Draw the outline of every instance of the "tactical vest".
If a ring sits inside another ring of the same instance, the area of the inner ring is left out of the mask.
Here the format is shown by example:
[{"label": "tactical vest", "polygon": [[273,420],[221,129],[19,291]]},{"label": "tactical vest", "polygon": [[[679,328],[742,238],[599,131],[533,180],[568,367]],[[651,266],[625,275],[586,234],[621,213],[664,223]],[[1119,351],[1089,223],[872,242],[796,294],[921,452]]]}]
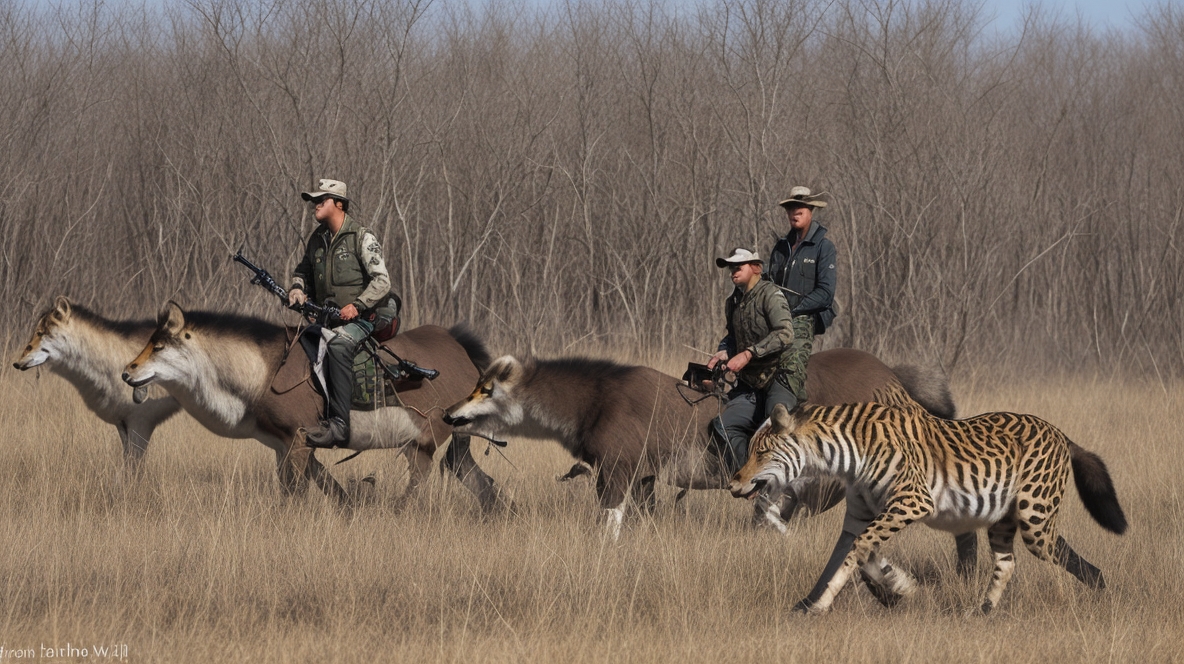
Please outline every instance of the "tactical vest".
[{"label": "tactical vest", "polygon": [[322,304],[331,300],[341,307],[354,302],[369,284],[369,277],[361,264],[359,253],[360,237],[367,231],[363,226],[355,224],[349,216],[335,237],[329,240],[330,235],[327,231],[315,233],[310,240],[307,250],[313,267],[313,298]]}]

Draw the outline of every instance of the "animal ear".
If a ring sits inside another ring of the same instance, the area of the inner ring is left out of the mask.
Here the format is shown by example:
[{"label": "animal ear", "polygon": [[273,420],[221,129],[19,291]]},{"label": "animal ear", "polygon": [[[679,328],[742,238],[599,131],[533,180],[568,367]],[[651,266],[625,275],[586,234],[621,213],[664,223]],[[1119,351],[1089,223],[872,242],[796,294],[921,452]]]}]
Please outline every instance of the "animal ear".
[{"label": "animal ear", "polygon": [[167,332],[170,336],[176,336],[185,325],[184,313],[178,304],[170,300],[165,306],[158,316],[158,329],[162,329]]},{"label": "animal ear", "polygon": [[60,322],[64,322],[69,319],[71,311],[71,305],[67,297],[60,295],[55,298],[54,304],[53,317]]},{"label": "animal ear", "polygon": [[792,432],[794,423],[793,418],[787,409],[784,404],[778,403],[774,407],[771,417],[773,434],[782,434]]},{"label": "animal ear", "polygon": [[499,358],[493,362],[488,373],[494,377],[498,382],[507,382],[520,376],[522,372],[522,366],[520,362],[512,356],[507,355]]}]

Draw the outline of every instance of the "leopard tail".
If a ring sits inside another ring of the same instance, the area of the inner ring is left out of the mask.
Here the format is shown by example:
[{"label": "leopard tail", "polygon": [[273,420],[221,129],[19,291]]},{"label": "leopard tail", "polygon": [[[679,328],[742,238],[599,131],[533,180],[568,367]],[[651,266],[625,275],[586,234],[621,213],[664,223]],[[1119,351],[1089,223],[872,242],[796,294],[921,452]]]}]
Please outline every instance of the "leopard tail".
[{"label": "leopard tail", "polygon": [[1129,525],[1119,503],[1113,483],[1105,464],[1099,456],[1069,441],[1071,460],[1075,483],[1080,497],[1086,509],[1094,520],[1105,529],[1117,534],[1123,534]]}]

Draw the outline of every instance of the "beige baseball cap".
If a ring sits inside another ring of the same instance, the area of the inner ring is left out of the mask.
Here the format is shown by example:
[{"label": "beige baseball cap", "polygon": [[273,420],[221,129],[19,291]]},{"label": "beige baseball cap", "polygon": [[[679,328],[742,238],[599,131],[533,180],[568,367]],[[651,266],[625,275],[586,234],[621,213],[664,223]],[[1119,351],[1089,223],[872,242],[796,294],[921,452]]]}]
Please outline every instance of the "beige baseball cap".
[{"label": "beige baseball cap", "polygon": [[814,208],[823,208],[828,204],[819,198],[829,195],[824,192],[817,194],[813,194],[809,188],[802,186],[795,186],[791,190],[788,198],[779,202],[779,206],[786,207],[801,205]]},{"label": "beige baseball cap", "polygon": [[317,191],[307,192],[303,192],[301,196],[303,200],[308,201],[327,196],[345,201],[349,201],[346,184],[340,181],[329,179],[321,179],[318,184]]},{"label": "beige baseball cap", "polygon": [[742,247],[736,247],[730,257],[716,259],[716,265],[720,268],[749,263],[764,263],[758,254]]}]

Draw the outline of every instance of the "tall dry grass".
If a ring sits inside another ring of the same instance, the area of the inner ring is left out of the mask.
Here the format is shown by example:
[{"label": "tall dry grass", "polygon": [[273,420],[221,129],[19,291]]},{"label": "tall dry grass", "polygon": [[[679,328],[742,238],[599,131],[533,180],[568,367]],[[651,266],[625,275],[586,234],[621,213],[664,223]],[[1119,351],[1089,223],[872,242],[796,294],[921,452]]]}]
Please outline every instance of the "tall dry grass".
[{"label": "tall dry grass", "polygon": [[788,610],[812,585],[838,533],[838,512],[795,523],[787,538],[747,528],[748,505],[721,492],[697,492],[675,507],[672,488],[662,487],[657,512],[629,520],[618,543],[605,542],[590,483],[557,484],[553,478],[571,463],[554,443],[515,441],[505,452],[478,459],[515,496],[516,514],[484,521],[472,498],[450,478],[434,478],[420,498],[401,509],[396,504],[406,470],[395,456],[373,451],[332,470],[342,480],[378,473],[373,500],[346,518],[318,494],[286,500],[278,492],[271,453],[256,442],[217,440],[183,415],[160,429],[140,477],[120,480],[116,433],[89,415],[64,381],[5,371],[0,410],[7,441],[0,497],[0,644],[7,648],[126,643],[134,661],[755,661],[1170,661],[1184,648],[1184,564],[1178,414],[1183,406],[1180,390],[1109,378],[1069,376],[1003,386],[985,380],[957,385],[963,412],[1014,408],[1043,415],[1108,462],[1132,526],[1124,538],[1107,534],[1089,520],[1076,497],[1067,500],[1062,531],[1080,553],[1103,569],[1110,587],[1097,593],[1026,553],[1018,553],[1017,573],[998,612],[987,618],[965,614],[978,605],[988,572],[967,583],[954,573],[952,537],[915,526],[889,545],[888,554],[923,580],[920,594],[895,610],[882,609],[863,588],[848,588],[825,618],[804,618]]}]

